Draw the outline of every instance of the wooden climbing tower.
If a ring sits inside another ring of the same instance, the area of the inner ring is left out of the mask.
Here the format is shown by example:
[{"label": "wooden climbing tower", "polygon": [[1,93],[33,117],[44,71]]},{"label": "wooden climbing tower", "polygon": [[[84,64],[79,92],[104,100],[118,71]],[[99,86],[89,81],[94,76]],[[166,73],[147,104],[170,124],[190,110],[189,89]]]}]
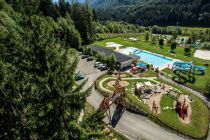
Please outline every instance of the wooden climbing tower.
[{"label": "wooden climbing tower", "polygon": [[101,102],[100,109],[102,112],[106,113],[107,116],[109,120],[109,123],[111,123],[111,117],[110,106],[114,103],[116,103],[118,107],[118,105],[119,105],[124,108],[125,106],[125,88],[120,85],[121,77],[120,78],[121,73],[119,70],[118,75],[115,85],[114,84],[115,89],[112,95],[111,95],[104,97],[103,101]]}]

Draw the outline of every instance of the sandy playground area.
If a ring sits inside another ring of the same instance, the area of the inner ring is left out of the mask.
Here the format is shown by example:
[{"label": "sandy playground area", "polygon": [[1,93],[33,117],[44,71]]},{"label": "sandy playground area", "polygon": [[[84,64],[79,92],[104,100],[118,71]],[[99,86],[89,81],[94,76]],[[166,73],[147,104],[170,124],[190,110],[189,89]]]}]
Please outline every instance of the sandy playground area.
[{"label": "sandy playground area", "polygon": [[[180,95],[179,100],[183,105],[185,99],[185,105],[188,106],[187,111],[187,115],[185,115],[184,120],[179,116],[179,114],[176,115],[178,116],[180,121],[185,124],[190,124],[191,123],[191,119],[192,109],[190,102],[191,102],[187,95]],[[175,100],[174,105],[175,107],[176,102]]]},{"label": "sandy playground area", "polygon": [[167,92],[171,87],[168,85],[164,84],[164,88],[161,87],[163,86],[158,85],[154,85],[157,86],[158,89],[159,87],[160,93],[148,94],[150,95],[145,96],[143,100],[144,102],[145,103],[149,106],[150,110],[154,112],[155,113],[156,113],[154,109],[153,108],[153,103],[155,102],[157,109],[157,114],[160,114],[161,112],[160,102],[163,95],[166,94],[167,94]]},{"label": "sandy playground area", "polygon": [[[119,85],[120,83],[120,86],[125,87],[129,86],[129,82],[125,81],[120,81]],[[116,81],[114,80],[109,82],[106,84],[110,87],[113,87],[116,83]]]}]

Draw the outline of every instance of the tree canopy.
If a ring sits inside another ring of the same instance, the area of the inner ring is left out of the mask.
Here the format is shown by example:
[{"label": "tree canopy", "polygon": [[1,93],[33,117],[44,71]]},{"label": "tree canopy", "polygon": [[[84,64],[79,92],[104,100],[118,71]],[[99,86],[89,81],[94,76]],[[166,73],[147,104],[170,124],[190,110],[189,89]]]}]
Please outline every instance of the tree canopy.
[{"label": "tree canopy", "polygon": [[[8,4],[3,0],[0,0],[0,85],[0,100],[1,104],[0,109],[0,139],[76,139],[80,140],[93,139],[98,139],[104,137],[99,128],[100,124],[101,115],[97,112],[86,118],[81,124],[77,122],[81,109],[83,109],[86,101],[86,97],[90,94],[90,88],[86,90],[81,90],[85,83],[85,81],[75,87],[75,69],[77,66],[79,58],[75,49],[79,49],[81,41],[79,32],[75,28],[73,20],[68,16],[55,18],[45,15],[44,12],[31,3],[28,5],[27,1],[19,1],[25,5],[15,5],[17,1],[8,1],[12,6]],[[31,9],[31,13],[27,13],[27,5]],[[91,120],[92,124],[86,122]],[[95,128],[91,125],[95,123]]]},{"label": "tree canopy", "polygon": [[193,26],[210,26],[209,17],[210,19],[210,1],[204,0],[148,0],[135,0],[135,2],[130,0],[125,2],[125,0],[121,1],[117,0],[107,1],[99,0],[95,0],[95,3],[89,2],[92,6],[97,8],[96,12],[99,20],[105,21],[111,19],[117,21],[122,21],[134,24],[137,24],[145,26],[150,26],[155,24],[163,26],[172,25]]}]

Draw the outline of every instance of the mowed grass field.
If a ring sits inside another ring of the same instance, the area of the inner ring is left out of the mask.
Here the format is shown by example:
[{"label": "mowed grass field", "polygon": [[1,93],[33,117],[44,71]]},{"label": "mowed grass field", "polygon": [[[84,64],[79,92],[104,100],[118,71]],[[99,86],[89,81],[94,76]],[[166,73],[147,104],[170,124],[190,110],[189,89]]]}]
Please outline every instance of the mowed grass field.
[{"label": "mowed grass field", "polygon": [[[210,66],[210,61],[200,59],[193,56],[195,51],[194,49],[191,49],[191,56],[185,56],[184,53],[184,47],[180,46],[177,45],[177,47],[174,52],[176,52],[174,54],[170,53],[171,49],[170,50],[170,46],[164,45],[163,48],[160,48],[158,42],[158,40],[156,40],[156,44],[152,44],[150,40],[149,41],[145,41],[143,33],[139,34],[129,34],[121,35],[123,34],[118,35],[116,34],[112,35],[112,37],[114,38],[111,38],[99,41],[95,41],[97,42],[93,43],[105,47],[107,42],[113,42],[118,43],[124,45],[123,47],[135,47],[141,49],[142,49],[155,53],[159,54],[176,59],[177,59],[190,62],[191,60],[193,63],[194,64],[203,66],[203,64],[209,64]],[[194,83],[185,83],[189,86],[193,87],[193,88],[202,91],[200,92],[204,92],[206,85],[207,81],[210,80],[210,67],[206,67],[205,75],[203,75],[195,76],[196,79]],[[138,41],[136,42],[132,42],[127,38],[134,37],[138,39]],[[171,74],[173,72],[169,71],[167,71]],[[105,36],[111,36],[111,35],[102,35]]]}]

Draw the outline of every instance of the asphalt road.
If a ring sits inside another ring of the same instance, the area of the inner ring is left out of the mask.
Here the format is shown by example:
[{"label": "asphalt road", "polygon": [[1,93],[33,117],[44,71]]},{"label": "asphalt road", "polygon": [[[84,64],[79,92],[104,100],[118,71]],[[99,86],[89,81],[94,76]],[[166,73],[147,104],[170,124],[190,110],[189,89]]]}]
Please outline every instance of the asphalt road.
[{"label": "asphalt road", "polygon": [[[165,130],[156,124],[152,122],[147,118],[142,116],[131,113],[125,110],[123,113],[123,111],[119,109],[116,110],[116,105],[112,105],[111,108],[111,113],[113,116],[113,120],[117,119],[116,120],[115,125],[116,123],[115,129],[123,133],[128,136],[132,139],[138,140],[144,138],[142,139],[151,140],[183,140],[185,139],[175,134],[169,132]],[[77,70],[84,74],[85,74],[86,78],[88,78],[88,81],[85,87],[86,88],[92,85],[97,78],[99,76],[104,73],[94,68],[93,67],[93,62],[87,62],[86,59],[82,59],[79,63]],[[103,96],[93,89],[92,90],[91,94],[87,99],[87,101],[93,106],[97,109],[103,99]],[[108,123],[108,121],[107,117],[103,120]],[[120,110],[120,112],[116,111]]]}]

